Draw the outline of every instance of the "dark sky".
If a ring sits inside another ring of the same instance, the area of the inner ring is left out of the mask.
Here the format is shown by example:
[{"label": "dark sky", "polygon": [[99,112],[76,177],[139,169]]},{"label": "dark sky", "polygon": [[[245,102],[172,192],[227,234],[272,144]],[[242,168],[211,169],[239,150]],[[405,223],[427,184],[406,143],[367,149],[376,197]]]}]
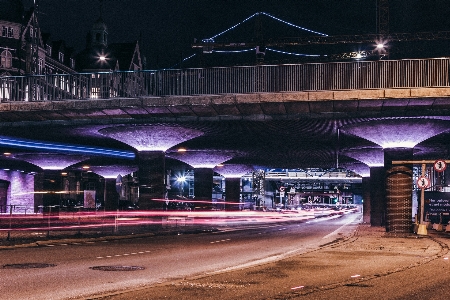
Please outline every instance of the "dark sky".
[{"label": "dark sky", "polygon": [[[372,33],[376,33],[376,0],[209,0],[103,0],[102,16],[109,29],[109,42],[129,42],[142,37],[142,52],[147,58],[147,69],[167,68],[179,62],[181,57],[186,57],[196,52],[191,46],[194,39],[208,38],[240,22],[256,12],[262,11],[294,24],[331,35],[346,35]],[[84,48],[86,34],[100,15],[100,2],[96,0],[37,0],[39,5],[39,17],[41,28],[50,33],[53,40],[64,39],[68,45],[80,51]],[[390,0],[390,32],[450,31],[450,0]],[[301,31],[267,18],[261,22],[265,37],[276,36],[300,36],[306,34]],[[216,39],[234,42],[249,41],[255,38],[255,22],[251,21]],[[33,0],[23,0],[28,6]]]}]

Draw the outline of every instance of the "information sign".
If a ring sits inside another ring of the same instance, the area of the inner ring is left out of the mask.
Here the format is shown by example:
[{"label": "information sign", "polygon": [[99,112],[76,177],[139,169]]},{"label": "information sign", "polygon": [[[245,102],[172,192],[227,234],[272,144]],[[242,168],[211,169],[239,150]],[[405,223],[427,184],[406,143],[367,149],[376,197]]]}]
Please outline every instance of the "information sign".
[{"label": "information sign", "polygon": [[425,192],[425,202],[424,206],[425,212],[432,214],[443,213],[449,213],[450,211],[450,193],[440,192]]}]

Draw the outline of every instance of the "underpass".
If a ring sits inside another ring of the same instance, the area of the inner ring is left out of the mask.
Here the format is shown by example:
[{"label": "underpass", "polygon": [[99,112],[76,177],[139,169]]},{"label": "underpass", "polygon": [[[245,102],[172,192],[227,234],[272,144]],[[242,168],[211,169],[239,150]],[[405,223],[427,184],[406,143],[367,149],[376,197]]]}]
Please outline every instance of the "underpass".
[{"label": "underpass", "polygon": [[211,233],[143,236],[131,237],[126,239],[63,241],[46,244],[36,247],[20,247],[0,250],[0,261],[5,262],[0,269],[1,277],[9,279],[2,282],[2,296],[11,299],[22,299],[26,298],[41,299],[63,299],[74,297],[90,298],[90,295],[116,291],[133,289],[181,278],[207,274],[265,263],[298,253],[309,251],[334,240],[339,236],[350,234],[354,229],[354,223],[362,216],[358,213],[352,213],[339,218],[322,218],[320,222],[313,225],[295,219],[285,223],[261,224],[235,230],[216,231]]}]

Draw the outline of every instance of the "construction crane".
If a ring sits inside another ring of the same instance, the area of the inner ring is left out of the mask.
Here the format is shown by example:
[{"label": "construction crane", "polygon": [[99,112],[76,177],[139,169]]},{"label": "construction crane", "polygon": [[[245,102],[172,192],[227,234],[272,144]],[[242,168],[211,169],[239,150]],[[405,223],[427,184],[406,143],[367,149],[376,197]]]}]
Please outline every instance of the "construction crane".
[{"label": "construction crane", "polygon": [[[212,53],[214,49],[227,48],[255,48],[257,56],[257,62],[263,62],[264,56],[260,50],[270,47],[302,46],[313,45],[350,44],[371,44],[375,45],[373,50],[356,51],[350,52],[322,55],[329,60],[364,58],[376,55],[379,59],[388,57],[388,50],[384,45],[388,43],[397,42],[431,41],[444,40],[450,40],[450,31],[409,33],[389,33],[389,0],[376,0],[377,13],[376,24],[376,29],[377,33],[373,34],[345,35],[337,35],[333,36],[321,35],[316,35],[297,37],[286,37],[262,39],[262,33],[257,31],[257,37],[254,41],[246,42],[221,42],[209,39],[194,42],[191,48],[201,48],[203,53]],[[259,18],[257,24],[258,30],[262,28]]]}]

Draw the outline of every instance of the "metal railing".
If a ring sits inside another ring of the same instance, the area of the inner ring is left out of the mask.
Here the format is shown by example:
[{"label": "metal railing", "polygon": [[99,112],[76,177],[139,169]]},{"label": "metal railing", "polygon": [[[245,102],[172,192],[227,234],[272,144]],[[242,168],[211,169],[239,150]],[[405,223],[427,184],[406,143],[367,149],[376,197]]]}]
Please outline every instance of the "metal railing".
[{"label": "metal railing", "polygon": [[150,96],[194,95],[306,91],[327,90],[375,89],[394,88],[434,87],[450,87],[449,70],[450,58],[437,58],[435,59],[419,59],[318,63],[279,65],[262,65],[241,67],[228,67],[158,70],[150,71],[62,74],[0,77],[0,102],[16,101],[44,101],[80,99],[130,98]]}]

